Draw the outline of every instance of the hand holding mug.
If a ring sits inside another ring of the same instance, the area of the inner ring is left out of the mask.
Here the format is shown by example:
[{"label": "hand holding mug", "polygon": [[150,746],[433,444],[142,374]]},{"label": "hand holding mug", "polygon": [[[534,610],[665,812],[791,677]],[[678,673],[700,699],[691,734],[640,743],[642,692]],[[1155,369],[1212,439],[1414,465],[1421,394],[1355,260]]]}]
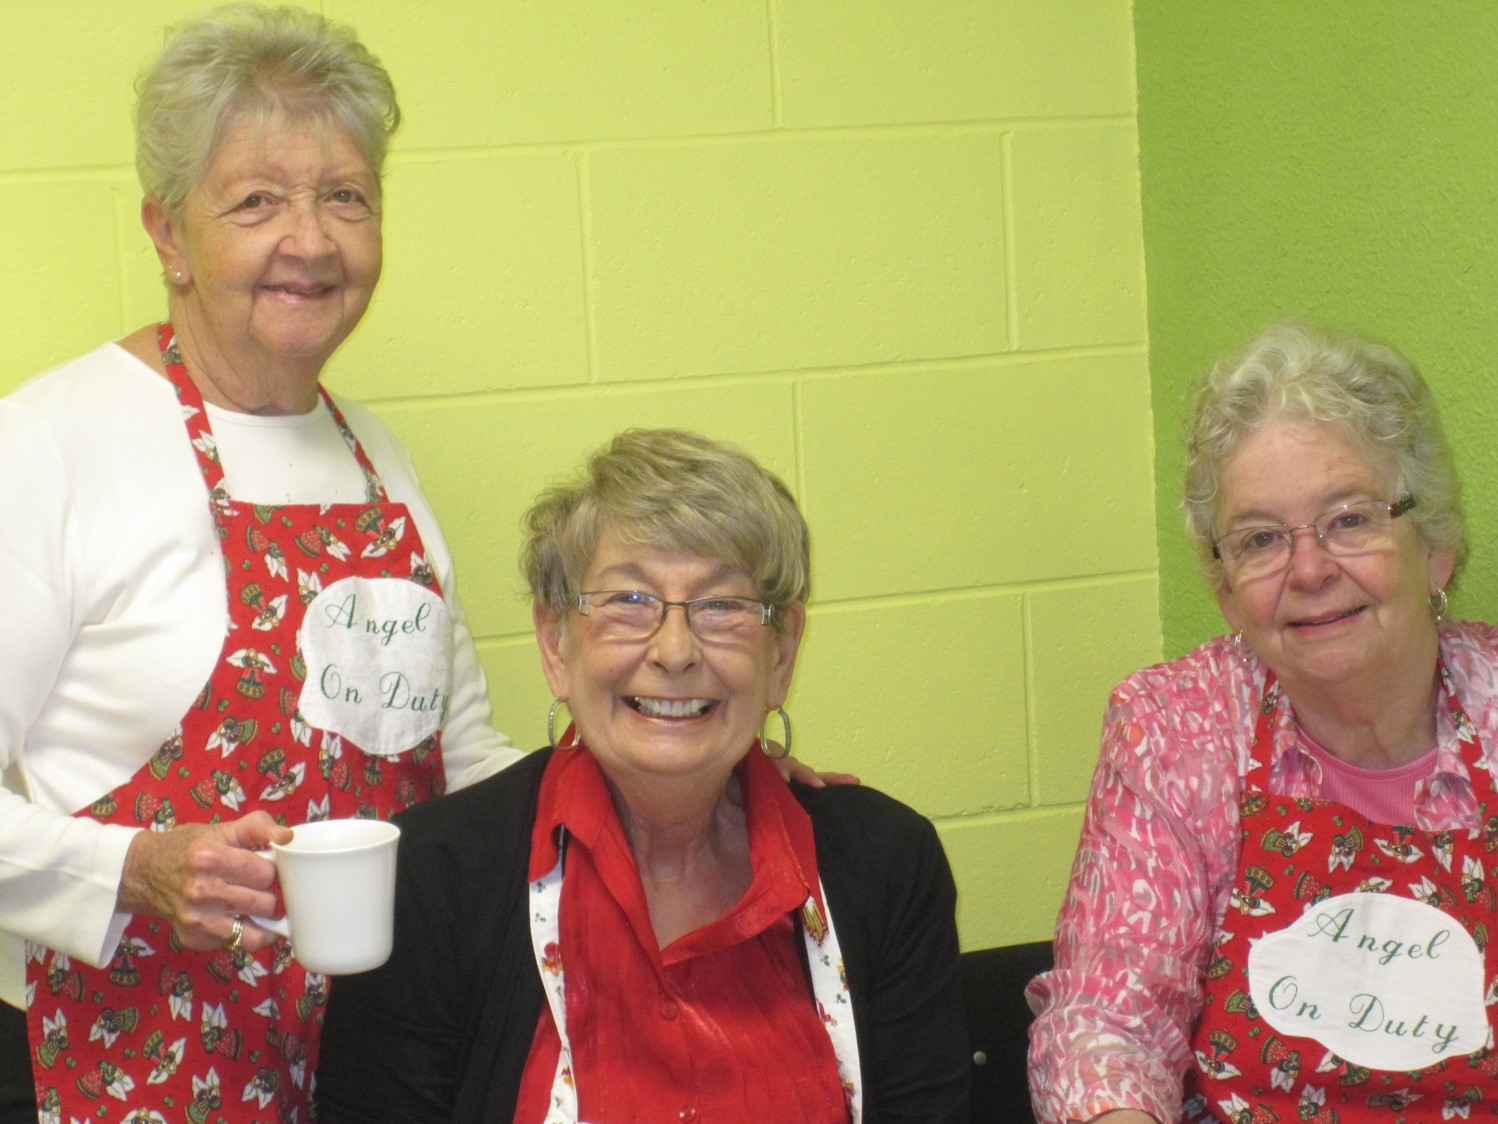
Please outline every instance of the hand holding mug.
[{"label": "hand holding mug", "polygon": [[[165,918],[184,947],[206,952],[223,946],[234,916],[264,914],[275,910],[276,869],[256,852],[270,844],[290,840],[292,832],[261,810],[236,820],[211,824],[181,824],[168,831],[139,830],[129,845],[117,897],[117,909],[123,913],[149,914]],[[252,951],[269,942],[265,934],[249,933],[244,946]]]}]

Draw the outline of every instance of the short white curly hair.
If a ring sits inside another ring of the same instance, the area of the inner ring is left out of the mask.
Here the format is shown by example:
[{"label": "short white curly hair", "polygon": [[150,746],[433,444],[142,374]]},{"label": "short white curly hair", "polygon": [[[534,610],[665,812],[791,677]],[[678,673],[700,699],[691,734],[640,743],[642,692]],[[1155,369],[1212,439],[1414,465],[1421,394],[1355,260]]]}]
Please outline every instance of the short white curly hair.
[{"label": "short white curly hair", "polygon": [[227,129],[247,112],[265,119],[278,109],[296,118],[323,121],[345,130],[379,181],[391,136],[400,123],[400,113],[389,75],[349,28],[297,7],[234,4],[220,7],[168,29],[162,52],[143,70],[136,84],[136,163],[142,189],[178,219],[187,196],[205,174]]},{"label": "short white curly hair", "polygon": [[1459,485],[1433,396],[1413,364],[1393,348],[1348,335],[1328,334],[1301,320],[1289,320],[1271,325],[1238,354],[1225,359],[1199,377],[1193,388],[1186,452],[1184,509],[1188,533],[1211,577],[1220,578],[1221,570],[1211,548],[1218,534],[1216,515],[1223,465],[1252,434],[1271,421],[1285,417],[1340,424],[1376,463],[1392,469],[1396,483],[1392,501],[1411,495],[1417,501],[1408,516],[1426,549],[1452,551],[1459,570],[1467,548]]}]

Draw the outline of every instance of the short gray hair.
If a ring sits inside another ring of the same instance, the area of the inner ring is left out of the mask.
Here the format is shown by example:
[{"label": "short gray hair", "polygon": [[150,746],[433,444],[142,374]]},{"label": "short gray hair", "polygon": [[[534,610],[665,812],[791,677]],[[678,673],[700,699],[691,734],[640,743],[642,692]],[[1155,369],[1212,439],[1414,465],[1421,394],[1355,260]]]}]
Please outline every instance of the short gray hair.
[{"label": "short gray hair", "polygon": [[1223,360],[1199,377],[1193,389],[1187,444],[1184,505],[1188,534],[1212,576],[1222,574],[1212,555],[1222,467],[1247,439],[1269,422],[1285,417],[1341,425],[1379,466],[1393,469],[1396,494],[1384,498],[1392,502],[1409,495],[1417,500],[1408,517],[1426,549],[1453,551],[1459,569],[1467,547],[1457,479],[1433,395],[1413,364],[1393,348],[1356,337],[1323,332],[1304,321],[1288,320],[1270,326],[1238,354]]},{"label": "short gray hair", "polygon": [[347,132],[377,180],[381,177],[390,137],[401,121],[393,84],[378,59],[359,43],[352,29],[300,8],[234,4],[215,9],[168,29],[164,49],[136,80],[136,165],[144,193],[158,200],[172,216],[180,218],[186,197],[206,172],[228,127],[247,112],[265,119],[278,108],[297,118],[333,123]]},{"label": "short gray hair", "polygon": [[755,584],[756,595],[778,606],[805,601],[809,593],[809,531],[786,484],[740,450],[692,432],[673,429],[629,429],[592,455],[577,478],[546,489],[524,519],[527,537],[522,553],[522,567],[535,603],[561,613],[574,605],[586,570],[604,533],[612,532],[626,542],[715,559],[747,574]]}]

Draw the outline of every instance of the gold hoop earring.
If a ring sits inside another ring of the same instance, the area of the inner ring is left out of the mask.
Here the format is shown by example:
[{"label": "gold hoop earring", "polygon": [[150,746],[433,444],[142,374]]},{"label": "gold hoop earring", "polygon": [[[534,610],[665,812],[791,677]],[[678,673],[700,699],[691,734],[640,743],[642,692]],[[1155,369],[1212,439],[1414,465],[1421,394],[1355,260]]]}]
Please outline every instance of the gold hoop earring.
[{"label": "gold hoop earring", "polygon": [[559,708],[567,705],[564,699],[555,698],[548,712],[547,726],[548,743],[553,750],[566,751],[576,749],[582,744],[581,739],[575,728],[575,724],[571,725],[574,737],[569,744],[559,745],[557,742],[554,728],[557,714]]},{"label": "gold hoop earring", "polygon": [[[767,711],[761,727],[760,736],[760,743],[767,755],[775,759],[782,759],[790,755],[792,740],[792,727],[790,718],[783,707],[778,707],[772,711]],[[782,723],[784,736],[781,753],[771,753],[768,748],[771,743],[766,736],[765,726],[771,713],[778,715]]]}]

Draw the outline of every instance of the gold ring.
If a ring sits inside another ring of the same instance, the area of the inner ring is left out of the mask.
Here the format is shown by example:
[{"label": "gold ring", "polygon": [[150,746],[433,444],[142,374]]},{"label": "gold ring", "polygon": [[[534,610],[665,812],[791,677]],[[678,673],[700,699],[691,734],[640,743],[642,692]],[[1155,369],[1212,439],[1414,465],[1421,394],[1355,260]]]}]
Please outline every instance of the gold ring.
[{"label": "gold ring", "polygon": [[245,919],[243,915],[235,915],[231,932],[225,946],[232,952],[238,953],[240,951]]}]

